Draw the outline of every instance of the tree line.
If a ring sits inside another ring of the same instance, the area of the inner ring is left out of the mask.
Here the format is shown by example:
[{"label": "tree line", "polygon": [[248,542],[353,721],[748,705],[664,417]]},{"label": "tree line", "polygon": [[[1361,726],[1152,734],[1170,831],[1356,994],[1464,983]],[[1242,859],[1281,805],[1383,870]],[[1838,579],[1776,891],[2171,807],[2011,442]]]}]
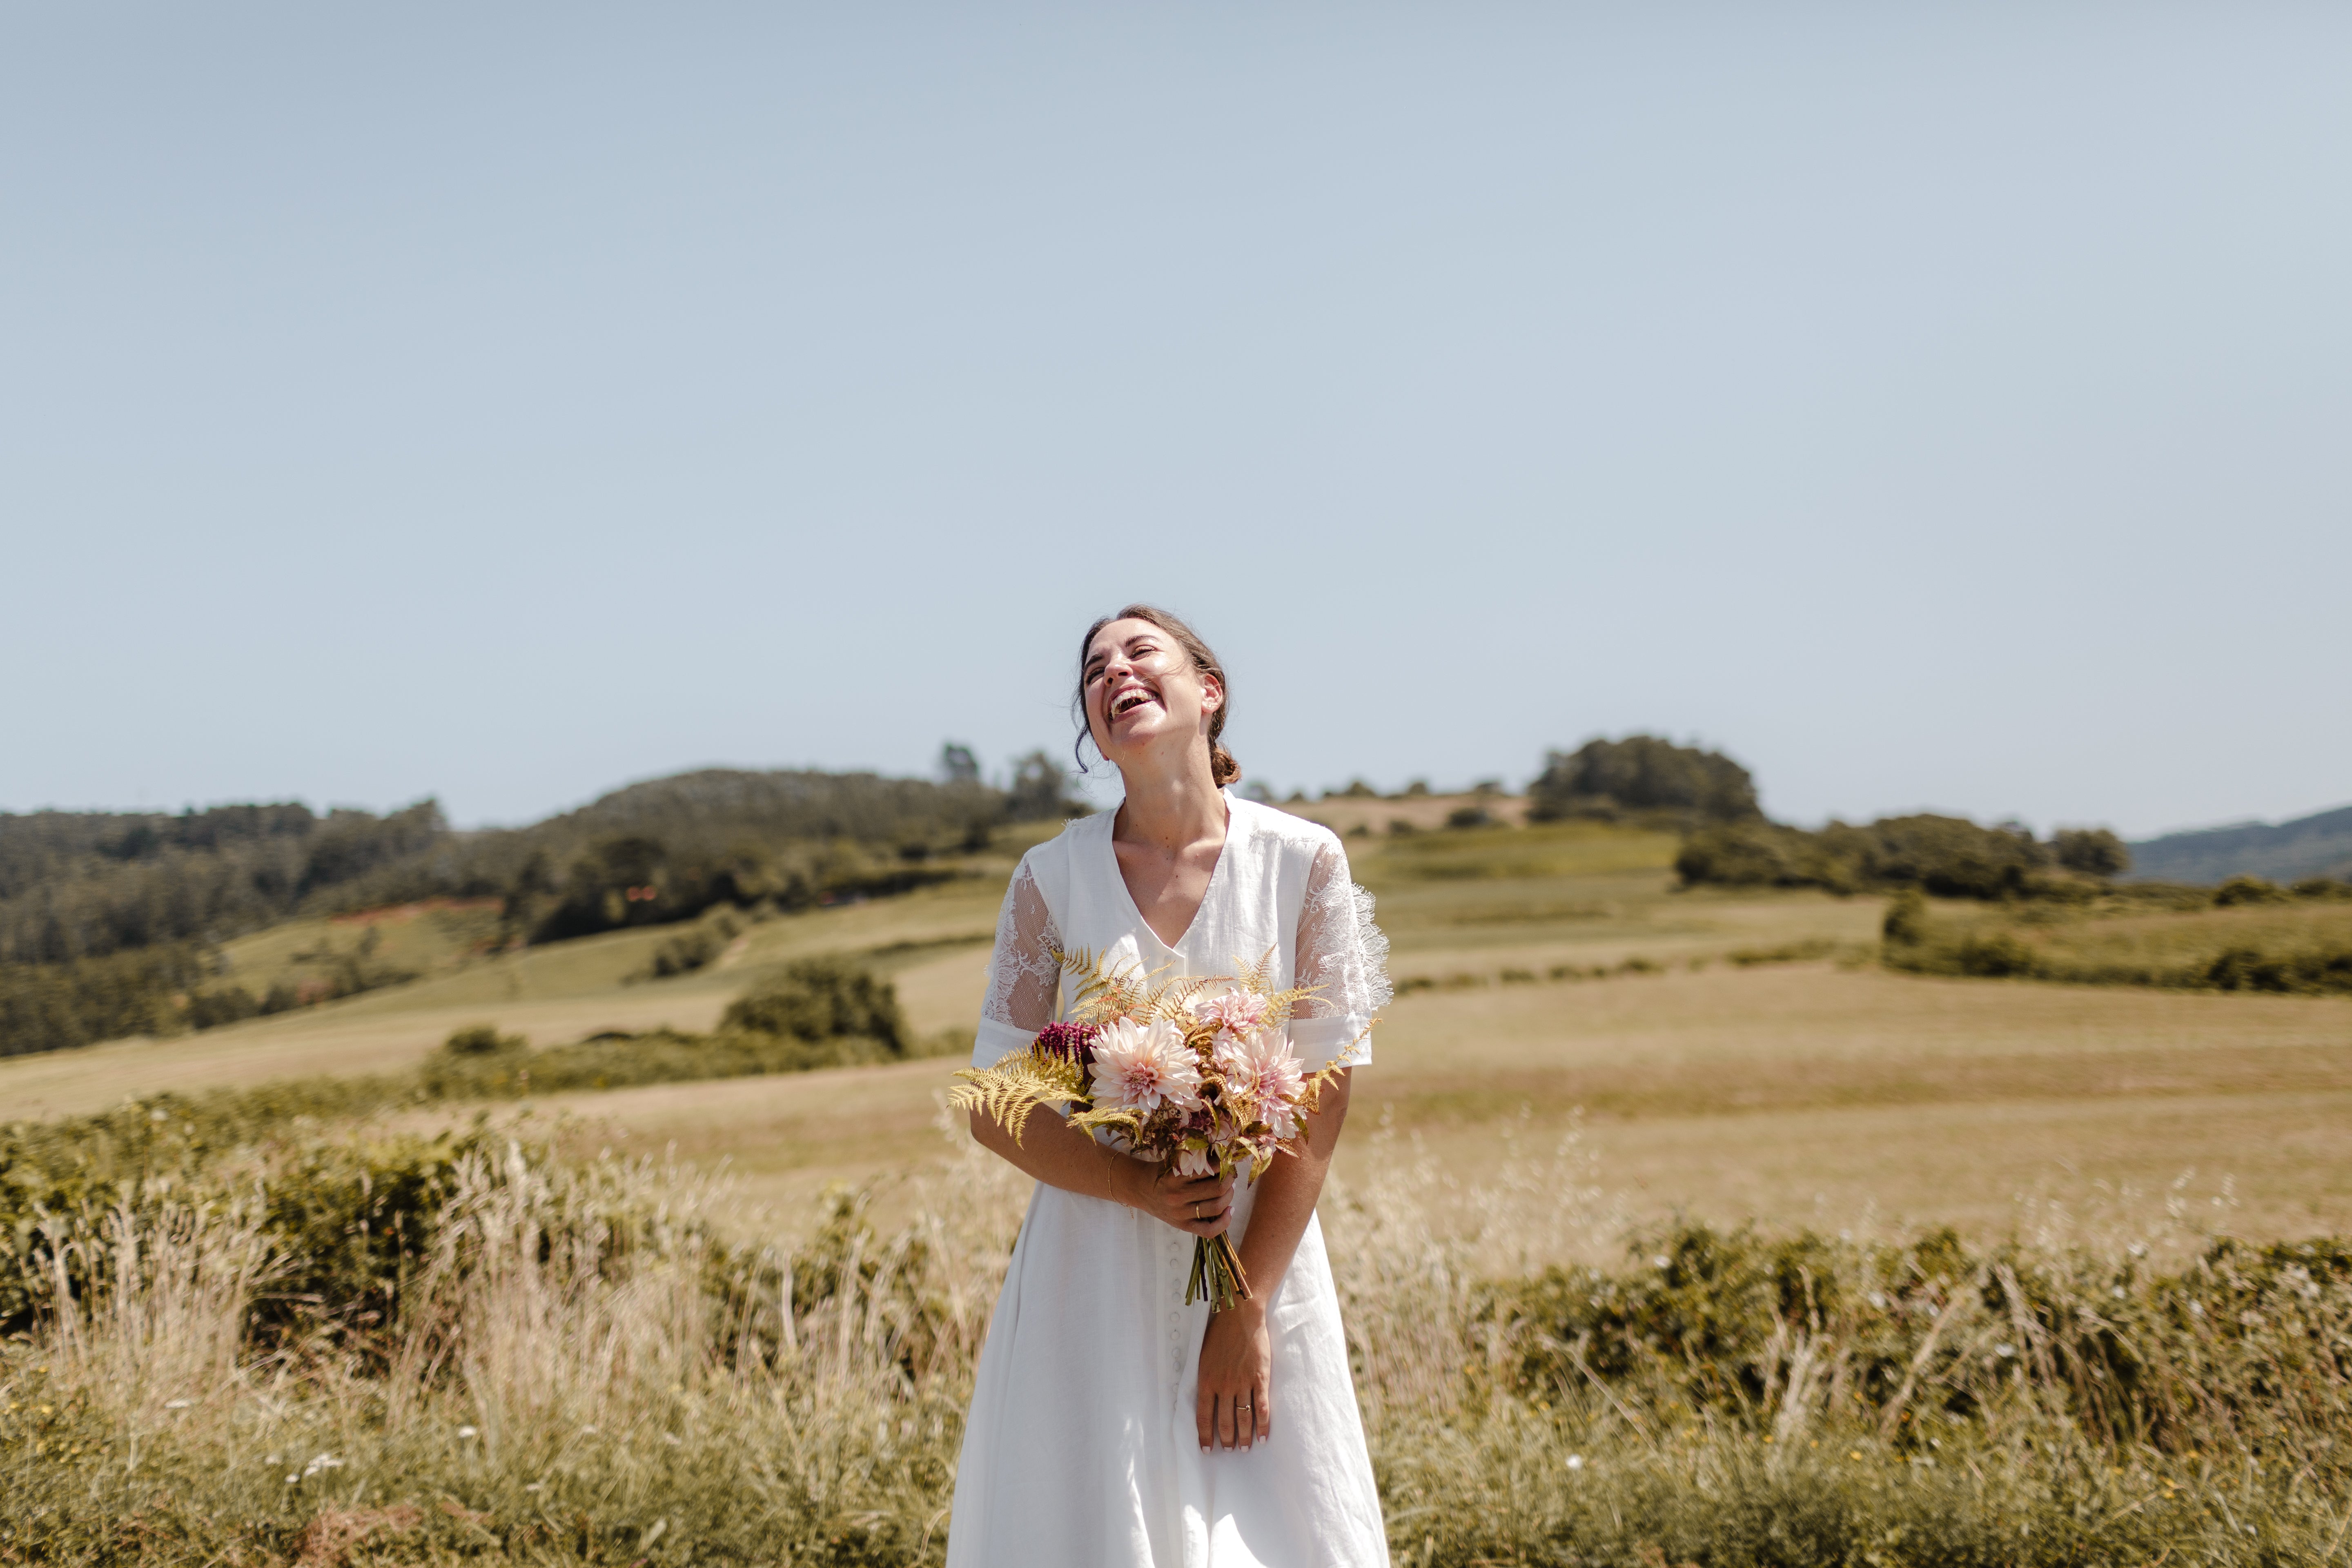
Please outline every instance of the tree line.
[{"label": "tree line", "polygon": [[[504,940],[525,944],[691,919],[718,906],[796,908],[905,890],[956,874],[947,859],[983,847],[1001,825],[1083,812],[1067,795],[1066,775],[1042,752],[1021,760],[1007,788],[982,782],[965,748],[948,747],[938,781],[805,771],[704,770],[633,784],[525,828],[454,831],[433,799],[383,816],[342,807],[320,814],[299,803],[235,805],[179,813],[0,813],[0,1056],[247,1016],[293,1003],[207,982],[216,944],[291,918],[331,915],[434,898],[500,899]],[[394,977],[370,970],[334,989],[365,988]]]},{"label": "tree line", "polygon": [[1680,828],[1686,835],[1675,864],[1685,885],[1818,887],[1839,892],[1907,888],[1949,898],[2072,897],[2130,869],[2130,852],[2117,835],[2105,828],[2060,828],[2045,841],[2020,824],[1980,825],[1968,819],[1930,814],[1897,816],[1858,826],[1834,821],[1814,831],[1767,819],[1749,770],[1725,754],[1636,734],[1619,741],[1594,739],[1572,752],[1551,752],[1529,791],[1531,821],[1627,817]]}]

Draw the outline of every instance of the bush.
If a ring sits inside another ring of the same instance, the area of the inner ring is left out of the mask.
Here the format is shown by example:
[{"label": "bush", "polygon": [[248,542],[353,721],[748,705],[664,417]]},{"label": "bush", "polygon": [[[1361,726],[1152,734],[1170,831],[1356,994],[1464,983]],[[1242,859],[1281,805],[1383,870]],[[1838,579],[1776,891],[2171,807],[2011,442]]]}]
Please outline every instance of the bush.
[{"label": "bush", "polygon": [[1748,771],[1727,756],[1643,734],[1615,742],[1594,738],[1571,753],[1547,752],[1545,771],[1528,786],[1530,821],[1556,820],[1577,816],[1613,816],[1621,812],[1665,811],[1701,820],[1733,821],[1760,817],[1755,785]]},{"label": "bush", "polygon": [[2215,889],[2212,899],[2213,905],[2218,908],[2291,902],[2292,894],[2273,882],[2260,877],[2242,874],[2229,878]]},{"label": "bush", "polygon": [[652,978],[666,978],[698,971],[718,959],[742,929],[733,914],[722,910],[660,944],[655,951],[649,964]]},{"label": "bush", "polygon": [[209,991],[192,992],[189,995],[185,1017],[190,1027],[201,1030],[240,1021],[258,1016],[263,1011],[263,1004],[243,986],[232,984]]},{"label": "bush", "polygon": [[875,1040],[895,1058],[908,1055],[909,1033],[892,985],[852,961],[835,957],[819,957],[794,962],[775,978],[758,986],[730,1005],[721,1017],[721,1030],[794,1038],[814,1042],[853,1037]]},{"label": "bush", "polygon": [[1832,856],[1819,836],[1759,819],[1701,828],[1685,840],[1676,857],[1675,869],[1685,885],[1790,887],[1818,886],[1840,892],[1853,890],[1855,868]]},{"label": "bush", "polygon": [[521,1037],[499,1035],[493,1025],[482,1024],[458,1029],[446,1037],[442,1048],[447,1055],[463,1058],[516,1052],[528,1048],[528,1040]]},{"label": "bush", "polygon": [[[2063,866],[2060,847],[2040,844],[2026,829],[2012,826],[1983,826],[1963,818],[1923,814],[1883,819],[1862,827],[1834,822],[1816,832],[1759,821],[1705,826],[1690,836],[1676,858],[1676,869],[1685,885],[1819,887],[1840,892],[1917,886],[1933,896],[1982,900],[2027,899],[2081,900],[2096,895],[2096,886]],[[2114,835],[2067,829],[2059,836],[2079,860],[2100,858],[2084,842]]]},{"label": "bush", "polygon": [[1925,896],[1917,889],[1906,889],[1891,900],[1882,924],[1883,939],[1889,944],[1913,945],[1922,942],[1926,938],[1927,908]]},{"label": "bush", "polygon": [[[2192,941],[2153,952],[2098,944],[2099,922],[2035,922],[2013,929],[1983,923],[1938,930],[1931,927],[1926,899],[1914,889],[1895,899],[1885,919],[1882,962],[1890,969],[1917,973],[1993,978],[2022,977],[2061,983],[2313,995],[2352,994],[2352,950],[2323,927],[2273,932],[2266,946],[2236,940],[2217,952]],[[2214,934],[2231,935],[2240,929],[2223,924]],[[2190,933],[2174,928],[2175,942]]]}]

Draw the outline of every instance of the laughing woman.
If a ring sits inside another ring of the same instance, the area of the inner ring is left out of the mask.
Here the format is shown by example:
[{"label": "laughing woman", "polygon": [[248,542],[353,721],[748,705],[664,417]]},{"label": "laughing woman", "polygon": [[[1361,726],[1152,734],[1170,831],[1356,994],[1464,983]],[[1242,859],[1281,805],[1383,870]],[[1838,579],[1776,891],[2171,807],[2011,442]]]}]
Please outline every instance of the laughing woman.
[{"label": "laughing woman", "polygon": [[[1349,1072],[1340,1071],[1300,1142],[1254,1183],[1182,1178],[1041,1114],[1020,1143],[979,1112],[974,1137],[1037,1181],[982,1352],[958,1473],[947,1561],[952,1568],[1371,1568],[1389,1558],[1316,1202],[1347,1111]],[[1004,900],[973,1061],[983,1068],[1021,1048],[1069,1007],[1056,953],[1084,950],[1160,976],[1225,974],[1272,952],[1275,987],[1313,987],[1288,1027],[1306,1062],[1367,1062],[1371,1014],[1388,995],[1381,942],[1335,836],[1322,826],[1229,794],[1240,769],[1221,743],[1229,694],[1218,659],[1180,619],[1147,605],[1132,605],[1091,627],[1082,644],[1077,701],[1089,739],[1121,773],[1126,799],[1115,813],[1084,818],[1024,857]],[[1225,1311],[1184,1303],[1194,1238],[1230,1233],[1254,1293]]]}]

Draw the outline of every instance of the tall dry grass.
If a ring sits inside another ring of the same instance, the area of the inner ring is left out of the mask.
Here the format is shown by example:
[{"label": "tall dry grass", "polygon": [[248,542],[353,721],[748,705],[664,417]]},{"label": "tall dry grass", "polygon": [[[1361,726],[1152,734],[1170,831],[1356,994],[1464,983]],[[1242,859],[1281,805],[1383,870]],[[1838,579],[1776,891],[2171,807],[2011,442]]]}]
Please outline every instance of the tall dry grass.
[{"label": "tall dry grass", "polygon": [[[963,1405],[1028,1184],[968,1144],[915,1182],[887,1232],[849,1193],[776,1246],[748,1251],[719,1239],[724,1184],[647,1161],[563,1165],[512,1145],[467,1152],[381,1325],[318,1314],[306,1333],[256,1338],[256,1315],[289,1275],[266,1226],[267,1171],[230,1193],[147,1192],[65,1245],[89,1253],[60,1271],[39,1326],[0,1352],[0,1563],[552,1562],[916,1563],[940,1561]],[[2345,1553],[2352,1293],[2343,1258],[2203,1247],[2188,1268],[2154,1273],[2143,1226],[2098,1246],[2033,1236],[1979,1257],[1940,1238],[1738,1237],[1684,1226],[1610,1269],[1580,1263],[1622,1240],[1622,1222],[1578,1140],[1507,1159],[1499,1180],[1465,1190],[1391,1133],[1370,1181],[1323,1205],[1398,1562],[1668,1564],[2320,1563]]]}]

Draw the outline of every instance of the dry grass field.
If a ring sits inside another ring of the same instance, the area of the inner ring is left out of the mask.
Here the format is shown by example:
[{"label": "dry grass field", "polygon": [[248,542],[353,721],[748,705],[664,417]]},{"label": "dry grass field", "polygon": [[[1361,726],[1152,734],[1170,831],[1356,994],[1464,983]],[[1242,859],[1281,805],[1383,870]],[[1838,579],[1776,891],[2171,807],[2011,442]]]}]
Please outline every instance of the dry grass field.
[{"label": "dry grass field", "polygon": [[[2352,1000],[2154,992],[1895,975],[1866,961],[1883,908],[1877,899],[1673,891],[1670,837],[1592,825],[1359,835],[1348,839],[1360,874],[1376,891],[1403,993],[1389,1009],[1360,1089],[1341,1174],[1361,1176],[1381,1128],[1381,1161],[1417,1149],[1463,1186],[1570,1137],[1614,1211],[1638,1222],[1674,1213],[1842,1229],[1948,1222],[1981,1237],[2024,1226],[2201,1224],[2263,1237],[2352,1229]],[[129,1042],[0,1064],[0,1100],[10,1116],[70,1114],[142,1092],[404,1066],[460,1026],[485,1021],[547,1046],[609,1028],[708,1027],[730,996],[772,964],[813,952],[854,952],[893,976],[914,1026],[927,1034],[967,1025],[982,991],[999,884],[984,877],[897,899],[772,920],[752,926],[709,971],[662,982],[635,981],[663,931],[631,931],[489,959],[383,994],[176,1040]],[[869,1182],[929,1161],[941,1151],[936,1108],[953,1061],[552,1097],[527,1113],[572,1118],[577,1139],[728,1163],[751,1196],[790,1215],[828,1181]],[[1361,811],[1402,803],[1442,820],[1446,796],[1425,801],[1323,803]]]},{"label": "dry grass field", "polygon": [[[1589,825],[1367,831],[1347,840],[1393,942],[1397,978],[1325,1208],[1392,1552],[1426,1568],[1537,1561],[1807,1568],[1821,1564],[2325,1562],[2346,1540],[2342,1360],[2352,1268],[2327,1240],[2263,1253],[2205,1245],[2216,1231],[2256,1240],[2352,1234],[2352,1000],[1923,977],[1878,965],[1879,899],[1674,890],[1666,837]],[[397,1562],[937,1563],[974,1357],[1028,1185],[940,1113],[952,1059],[898,1063],[385,1112],[401,1131],[491,1127],[442,1144],[293,1122],[264,1205],[241,1148],[205,1194],[151,1182],[134,1211],[104,1190],[58,1254],[89,1271],[82,1299],[33,1334],[0,1339],[0,1562],[242,1563],[310,1568]],[[467,952],[461,920],[384,919],[378,946],[429,977],[299,1013],[195,1035],[0,1061],[0,1117],[66,1115],[140,1093],[411,1066],[458,1026],[487,1022],[549,1047],[612,1028],[708,1027],[733,994],[793,957],[845,952],[891,977],[918,1031],[967,1028],[981,996],[1003,866],[919,894],[753,922],[700,973],[646,980],[660,928],[492,957]],[[253,1324],[371,1303],[350,1237],[412,1234],[352,1219],[431,1173],[391,1329],[264,1343]],[[300,966],[321,933],[285,930],[236,955],[247,971]]]}]

